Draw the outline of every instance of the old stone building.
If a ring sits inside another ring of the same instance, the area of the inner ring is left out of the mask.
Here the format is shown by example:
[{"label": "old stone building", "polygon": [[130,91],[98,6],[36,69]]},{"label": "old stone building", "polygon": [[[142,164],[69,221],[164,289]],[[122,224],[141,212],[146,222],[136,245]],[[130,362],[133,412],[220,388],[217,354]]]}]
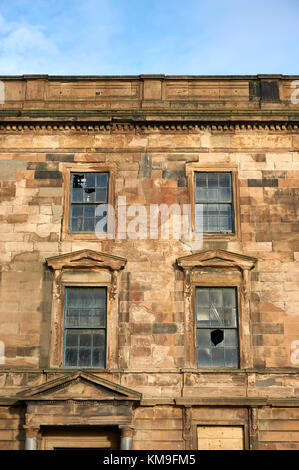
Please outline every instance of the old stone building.
[{"label": "old stone building", "polygon": [[[153,449],[299,449],[299,278],[299,224],[298,215],[299,173],[299,106],[296,91],[296,77],[278,75],[242,76],[189,76],[63,77],[29,76],[1,77],[0,132],[0,357],[0,449],[112,448]],[[185,223],[187,229],[177,233]]]}]

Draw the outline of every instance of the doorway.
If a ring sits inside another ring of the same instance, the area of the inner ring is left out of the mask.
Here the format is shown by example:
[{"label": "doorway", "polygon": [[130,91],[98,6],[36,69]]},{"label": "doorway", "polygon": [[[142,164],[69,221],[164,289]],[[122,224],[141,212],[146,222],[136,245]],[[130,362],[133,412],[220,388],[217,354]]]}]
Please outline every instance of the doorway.
[{"label": "doorway", "polygon": [[41,431],[41,450],[99,450],[97,449],[106,450],[116,450],[120,448],[120,433],[117,427],[99,427],[91,426],[87,427],[73,426],[68,427],[62,426],[56,426],[54,427],[44,427]]}]

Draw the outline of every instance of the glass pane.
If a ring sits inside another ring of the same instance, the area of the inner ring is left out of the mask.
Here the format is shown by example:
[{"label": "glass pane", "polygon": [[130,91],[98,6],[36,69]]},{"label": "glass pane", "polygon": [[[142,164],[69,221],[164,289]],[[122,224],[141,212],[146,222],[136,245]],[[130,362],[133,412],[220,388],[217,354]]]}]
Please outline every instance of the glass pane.
[{"label": "glass pane", "polygon": [[71,221],[71,230],[75,232],[78,231],[82,231],[83,229],[83,218],[72,218]]},{"label": "glass pane", "polygon": [[224,366],[225,362],[224,361],[224,348],[222,347],[214,347],[216,348],[212,348],[211,352],[212,358],[212,366],[218,367],[219,366]]},{"label": "glass pane", "polygon": [[230,188],[231,186],[231,174],[229,173],[219,173],[219,186],[223,188]]},{"label": "glass pane", "polygon": [[224,322],[224,326],[232,327],[236,327],[237,326],[236,321],[236,309],[228,308],[224,308],[223,310]]},{"label": "glass pane", "polygon": [[86,310],[81,309],[80,320],[80,327],[92,327],[93,325],[93,318],[92,311]]},{"label": "glass pane", "polygon": [[207,186],[207,173],[196,172],[195,175],[195,183],[196,187],[202,187],[206,188]]},{"label": "glass pane", "polygon": [[209,288],[197,288],[196,291],[196,296],[197,304],[204,307],[209,307],[210,305],[210,301]]},{"label": "glass pane", "polygon": [[231,329],[227,329],[225,330],[224,331],[224,344],[225,348],[237,348],[238,346],[238,337],[237,330],[235,329],[229,330]]},{"label": "glass pane", "polygon": [[91,349],[87,348],[80,348],[79,353],[79,362],[78,366],[87,367],[87,366],[91,366]]},{"label": "glass pane", "polygon": [[236,293],[236,288],[224,287],[213,287],[208,288],[202,287],[196,287],[196,306],[197,326],[218,326],[237,327],[237,322]]},{"label": "glass pane", "polygon": [[83,205],[72,205],[71,207],[72,213],[72,217],[82,217],[83,215]]},{"label": "glass pane", "polygon": [[232,222],[230,217],[224,217],[220,216],[219,219],[219,230],[224,231],[231,231],[232,229]]},{"label": "glass pane", "polygon": [[201,349],[204,348],[211,348],[210,334],[210,330],[208,329],[197,329],[197,347]]},{"label": "glass pane", "polygon": [[90,316],[99,315],[96,309],[98,308],[103,309],[106,314],[106,287],[85,288],[67,287],[66,290],[66,305],[67,309],[66,312],[70,312],[72,313],[67,313],[66,318],[68,318],[68,315],[73,315],[80,316],[80,322],[82,322],[82,317]]},{"label": "glass pane", "polygon": [[106,334],[104,329],[100,330],[94,331],[93,336],[93,343],[94,347],[96,347],[105,348],[106,340]]},{"label": "glass pane", "polygon": [[106,187],[108,184],[108,173],[98,173],[96,177],[96,186],[99,187]]},{"label": "glass pane", "polygon": [[95,174],[93,173],[85,173],[85,187],[88,188],[94,188],[95,186]]},{"label": "glass pane", "polygon": [[77,349],[71,348],[66,348],[65,355],[65,366],[68,367],[76,367],[77,365]]},{"label": "glass pane", "polygon": [[195,207],[195,231],[198,232],[203,232],[204,230],[204,226],[203,215],[204,205],[202,204],[196,204]]},{"label": "glass pane", "polygon": [[219,227],[219,218],[217,216],[213,216],[208,218],[208,225],[209,231],[217,231]]},{"label": "glass pane", "polygon": [[96,327],[105,327],[106,325],[106,311],[103,309],[95,309],[94,314],[94,322],[93,326]]},{"label": "glass pane", "polygon": [[91,203],[95,202],[95,189],[91,188],[88,188],[83,190],[83,202],[86,203]]},{"label": "glass pane", "polygon": [[197,355],[198,367],[204,367],[211,366],[212,364],[211,350],[208,348],[204,348],[206,349],[198,349],[197,351]]},{"label": "glass pane", "polygon": [[104,349],[96,348],[92,350],[92,366],[95,367],[100,367],[105,368],[105,351]]},{"label": "glass pane", "polygon": [[87,232],[93,232],[95,227],[95,219],[93,218],[85,218],[84,221],[84,231]]},{"label": "glass pane", "polygon": [[195,193],[195,202],[208,202],[207,190],[206,189],[200,188],[201,189],[197,189]]},{"label": "glass pane", "polygon": [[82,202],[83,200],[83,189],[73,189],[72,192],[72,202]]},{"label": "glass pane", "polygon": [[209,173],[208,176],[208,187],[211,188],[217,188],[218,186],[218,173]]},{"label": "glass pane", "polygon": [[219,201],[222,202],[231,202],[231,190],[228,188],[224,188],[219,191]]},{"label": "glass pane", "polygon": [[208,308],[201,307],[199,306],[197,310],[197,325],[200,326],[210,326],[210,309]]},{"label": "glass pane", "polygon": [[84,215],[85,219],[87,217],[94,217],[95,215],[95,207],[97,206],[93,205],[85,205],[84,208]]},{"label": "glass pane", "polygon": [[217,202],[218,200],[218,190],[216,189],[208,189],[207,192],[207,202]]},{"label": "glass pane", "polygon": [[66,346],[78,347],[78,336],[77,332],[69,331],[67,331],[66,334]]},{"label": "glass pane", "polygon": [[222,288],[211,288],[209,289],[210,297],[210,305],[214,304],[214,305],[218,307],[222,307],[223,305],[223,299],[222,292]]},{"label": "glass pane", "polygon": [[102,203],[107,202],[107,190],[105,189],[97,189],[96,192],[96,202]]},{"label": "glass pane", "polygon": [[67,311],[67,313],[65,321],[65,325],[67,328],[70,327],[74,327],[79,326],[79,324],[80,310],[79,310],[72,308],[68,308]]},{"label": "glass pane", "polygon": [[91,337],[91,333],[88,329],[86,333],[81,333],[79,339],[79,345],[80,347],[85,346],[91,346],[92,344]]},{"label": "glass pane", "polygon": [[239,353],[238,349],[234,349],[230,348],[231,349],[225,349],[225,366],[230,367],[239,367]]}]

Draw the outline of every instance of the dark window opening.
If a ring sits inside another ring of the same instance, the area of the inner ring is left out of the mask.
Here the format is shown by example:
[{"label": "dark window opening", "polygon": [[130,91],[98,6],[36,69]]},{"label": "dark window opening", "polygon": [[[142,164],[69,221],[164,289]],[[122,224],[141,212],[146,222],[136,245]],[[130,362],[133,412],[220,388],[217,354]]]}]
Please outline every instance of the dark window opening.
[{"label": "dark window opening", "polygon": [[223,342],[224,338],[224,332],[221,330],[215,330],[211,332],[211,339],[212,343],[216,346],[221,343]]}]

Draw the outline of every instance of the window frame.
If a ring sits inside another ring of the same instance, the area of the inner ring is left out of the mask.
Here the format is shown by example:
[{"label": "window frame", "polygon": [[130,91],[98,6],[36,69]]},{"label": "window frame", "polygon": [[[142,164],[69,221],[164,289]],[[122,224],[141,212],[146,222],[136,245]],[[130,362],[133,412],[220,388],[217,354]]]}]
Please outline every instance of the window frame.
[{"label": "window frame", "polygon": [[195,231],[195,173],[231,173],[232,209],[233,232],[220,231],[214,232],[203,232],[203,239],[220,239],[233,240],[240,237],[241,230],[240,229],[240,204],[238,170],[237,166],[225,163],[217,163],[213,165],[205,163],[198,162],[194,163],[186,163],[186,173],[188,181],[188,185],[189,199],[191,207],[191,230],[195,233],[200,233]]},{"label": "window frame", "polygon": [[[107,323],[108,317],[107,319],[108,301],[108,290],[106,286],[89,286],[91,285],[85,286],[73,286],[65,285],[64,288],[64,319],[63,330],[63,356],[62,363],[64,369],[106,369],[107,351]],[[92,288],[105,288],[105,326],[95,327],[84,327],[80,326],[76,327],[66,327],[66,309],[68,308],[67,297],[67,289],[72,288],[83,288],[87,289]],[[84,366],[80,365],[72,366],[66,366],[66,330],[85,330],[105,330],[105,354],[104,367]]]},{"label": "window frame", "polygon": [[[120,270],[124,269],[127,259],[87,249],[56,256],[46,259],[47,265],[54,270],[52,294],[51,331],[49,358],[49,364],[50,368],[64,368],[64,325],[65,303],[65,291],[66,287],[106,287],[107,291],[106,320],[106,356],[105,369],[90,367],[84,367],[84,370],[93,370],[97,371],[118,368],[119,357],[118,351],[119,284],[118,279]],[[74,370],[79,368],[74,368],[66,367],[65,370]]]},{"label": "window frame", "polygon": [[[224,368],[226,369],[230,369],[232,368],[238,370],[240,369],[240,334],[239,309],[239,305],[240,299],[239,290],[238,286],[235,286],[230,283],[226,284],[218,285],[198,285],[196,282],[194,285],[194,308],[195,320],[194,318],[195,326],[195,334],[196,356],[197,356],[198,349],[197,334],[197,329],[214,329],[212,330],[221,329],[231,329],[236,331],[238,340],[237,348],[238,352],[238,366],[224,366],[226,365],[218,366],[213,365],[209,366],[203,366],[199,364],[197,359],[197,367],[200,368],[209,370],[213,368],[218,369]],[[214,326],[216,327],[201,327],[201,328],[197,326],[197,297],[196,292],[197,288],[231,288],[235,289],[236,305],[236,327]]]},{"label": "window frame", "polygon": [[[254,267],[257,260],[251,257],[218,249],[200,252],[182,257],[177,259],[177,266],[183,270],[184,278],[184,316],[185,350],[185,368],[188,369],[200,370],[204,372],[212,370],[216,372],[245,369],[253,367],[251,323],[250,306],[250,272]],[[235,287],[237,291],[238,317],[239,353],[239,367],[199,367],[197,361],[196,315],[196,287]]]},{"label": "window frame", "polygon": [[64,203],[63,210],[62,233],[62,240],[80,240],[99,241],[99,239],[94,232],[72,232],[70,226],[71,198],[71,173],[108,173],[108,190],[107,203],[113,207],[115,212],[115,216],[114,221],[112,215],[108,213],[108,227],[107,234],[113,232],[113,224],[115,225],[114,229],[114,233],[117,233],[117,218],[115,200],[115,188],[116,166],[114,163],[80,163],[64,164],[63,168],[64,190]]}]

